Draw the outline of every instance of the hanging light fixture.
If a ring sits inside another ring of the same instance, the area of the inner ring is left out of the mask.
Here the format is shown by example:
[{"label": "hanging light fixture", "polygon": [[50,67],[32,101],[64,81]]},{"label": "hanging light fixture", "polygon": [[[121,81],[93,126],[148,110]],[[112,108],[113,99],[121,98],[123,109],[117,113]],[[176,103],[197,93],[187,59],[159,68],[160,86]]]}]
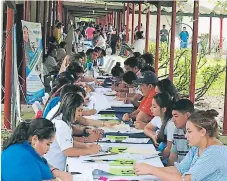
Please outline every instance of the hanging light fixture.
[{"label": "hanging light fixture", "polygon": [[105,2],[105,9],[107,12],[107,4]]}]

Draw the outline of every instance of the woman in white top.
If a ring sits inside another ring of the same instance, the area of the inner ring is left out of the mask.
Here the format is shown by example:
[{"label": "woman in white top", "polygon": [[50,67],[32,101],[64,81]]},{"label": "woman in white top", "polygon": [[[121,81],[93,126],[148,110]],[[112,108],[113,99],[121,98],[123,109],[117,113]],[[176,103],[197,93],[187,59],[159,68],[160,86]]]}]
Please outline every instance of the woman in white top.
[{"label": "woman in white top", "polygon": [[45,157],[51,165],[60,170],[64,170],[66,165],[66,158],[69,157],[77,157],[85,155],[94,154],[98,153],[100,150],[100,146],[96,144],[89,144],[80,143],[73,141],[72,132],[72,128],[71,126],[72,122],[82,115],[84,99],[79,95],[74,93],[67,93],[63,98],[61,102],[60,107],[55,115],[53,116],[52,121],[55,125],[56,129],[56,134],[55,139],[53,143],[50,147],[50,148],[49,152],[45,155]]},{"label": "woman in white top", "polygon": [[137,38],[133,45],[132,46],[133,51],[135,52],[139,52],[141,55],[144,54],[145,46],[145,39],[143,37],[143,33],[142,31],[138,31],[137,33],[136,31],[136,38]]},{"label": "woman in white top", "polygon": [[[180,97],[174,84],[168,79],[163,79],[159,81],[158,82],[155,88],[155,92],[158,93],[162,92],[166,92],[170,95],[173,102],[177,101],[181,98]],[[151,123],[148,123],[144,129],[145,134],[150,137],[154,140],[155,144],[158,145],[155,141],[156,140],[156,136],[158,132],[161,127],[162,123],[161,118],[159,116],[155,116],[150,122]]]},{"label": "woman in white top", "polygon": [[172,109],[171,111],[172,100],[168,93],[164,92],[165,93],[159,93],[154,96],[152,102],[151,110],[154,116],[157,116],[161,118],[162,124],[159,131],[157,135],[155,135],[147,129],[145,129],[145,134],[152,138],[154,142],[156,145],[157,146],[161,143],[165,143],[166,145],[167,146],[163,148],[159,148],[160,151],[162,151],[162,158],[163,160],[169,157],[170,152],[172,144],[173,139],[173,135],[175,128],[175,126],[172,120],[171,121],[172,115]]}]

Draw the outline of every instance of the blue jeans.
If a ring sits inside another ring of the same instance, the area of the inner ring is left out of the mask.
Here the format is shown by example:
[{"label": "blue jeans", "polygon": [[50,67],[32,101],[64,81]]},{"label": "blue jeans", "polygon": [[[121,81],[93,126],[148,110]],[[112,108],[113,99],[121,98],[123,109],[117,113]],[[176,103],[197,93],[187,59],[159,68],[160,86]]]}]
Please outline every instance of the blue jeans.
[{"label": "blue jeans", "polygon": [[180,44],[180,48],[187,48],[187,46],[188,42],[186,41],[181,41]]}]

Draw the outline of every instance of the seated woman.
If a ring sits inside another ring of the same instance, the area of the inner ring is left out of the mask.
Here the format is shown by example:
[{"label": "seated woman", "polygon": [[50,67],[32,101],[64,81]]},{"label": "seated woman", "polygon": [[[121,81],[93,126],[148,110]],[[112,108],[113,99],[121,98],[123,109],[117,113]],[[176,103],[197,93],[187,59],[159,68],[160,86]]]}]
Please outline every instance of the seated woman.
[{"label": "seated woman", "polygon": [[[168,79],[163,79],[160,81],[158,81],[157,86],[156,84],[155,91],[156,93],[167,92],[171,97],[173,103],[179,100],[179,96],[180,97],[173,83]],[[159,116],[155,116],[146,126],[144,129],[145,134],[150,137],[152,138],[152,139],[155,143],[157,146],[157,141],[156,143],[155,138],[157,135],[157,131],[161,128],[162,122],[160,117]]]},{"label": "seated woman", "polygon": [[137,175],[145,175],[150,174],[155,176],[164,181],[214,181],[218,180],[222,181],[227,180],[227,146],[225,146],[215,137],[217,136],[218,124],[215,118],[218,114],[218,112],[214,110],[209,110],[205,111],[199,111],[192,113],[188,119],[186,126],[186,137],[191,148],[185,158],[179,163],[175,163],[175,166],[160,168],[143,163],[138,163],[134,165],[134,170]]},{"label": "seated woman", "polygon": [[[105,127],[110,127],[116,124],[116,123],[110,121],[106,122],[100,121],[101,120],[96,120],[88,119],[83,117],[84,113],[87,114],[89,113],[87,112],[91,112],[95,113],[96,111],[97,110],[83,110],[82,112],[82,116],[78,117],[77,120],[78,124],[80,124],[80,126],[73,126],[73,132],[75,136],[80,136],[77,140],[81,142],[92,142],[97,141],[100,137],[102,135],[100,135],[103,131],[99,129],[88,129],[84,126],[89,126],[102,127],[107,126]],[[69,85],[65,85],[61,90],[60,95],[60,99],[56,106],[51,109],[46,117],[48,119],[52,119],[55,114],[59,111],[61,103],[61,102],[65,100],[63,98],[70,93],[76,93],[80,95],[84,100],[85,94],[86,96],[84,89],[78,86],[71,84],[67,84]],[[87,137],[85,137],[88,133],[90,135]],[[95,133],[95,135],[92,134]],[[82,136],[84,136],[84,137],[80,137]]]},{"label": "seated woman", "polygon": [[175,126],[172,120],[171,121],[172,116],[172,112],[171,108],[172,102],[171,98],[168,93],[163,92],[165,93],[159,93],[154,96],[152,100],[151,112],[153,113],[153,116],[161,118],[162,124],[159,131],[157,135],[156,134],[156,133],[147,129],[147,125],[144,129],[144,133],[152,139],[156,147],[160,146],[159,147],[158,150],[162,152],[162,159],[164,160],[169,157],[173,139],[173,135],[175,128]]},{"label": "seated woman", "polygon": [[119,93],[116,95],[120,96],[125,94],[121,94],[124,92],[126,92],[127,93],[129,89],[128,89],[122,81],[122,77],[124,73],[124,70],[121,68],[120,63],[121,62],[117,62],[115,66],[111,69],[111,73],[113,77],[113,81],[112,90],[116,91]]},{"label": "seated woman", "polygon": [[73,134],[71,125],[77,118],[81,116],[83,108],[83,102],[84,102],[83,98],[79,94],[73,93],[68,93],[68,94],[64,96],[59,108],[57,112],[53,117],[51,120],[54,123],[56,127],[56,135],[53,143],[50,147],[49,151],[45,156],[49,163],[60,170],[64,170],[66,165],[66,158],[69,157],[76,157],[84,155],[94,154],[99,152],[101,148],[100,147],[99,145],[95,144],[87,144],[75,142],[73,142],[72,134]]},{"label": "seated woman", "polygon": [[1,175],[1,179],[5,181],[53,181],[55,177],[59,178],[63,181],[72,181],[72,177],[71,174],[61,171],[52,166],[50,166],[45,158],[42,156],[47,153],[51,144],[55,138],[55,128],[54,124],[50,121],[43,118],[38,119],[30,120],[26,120],[20,123],[19,124],[13,133],[8,139],[3,146],[3,150],[1,156],[1,162],[2,166]]}]

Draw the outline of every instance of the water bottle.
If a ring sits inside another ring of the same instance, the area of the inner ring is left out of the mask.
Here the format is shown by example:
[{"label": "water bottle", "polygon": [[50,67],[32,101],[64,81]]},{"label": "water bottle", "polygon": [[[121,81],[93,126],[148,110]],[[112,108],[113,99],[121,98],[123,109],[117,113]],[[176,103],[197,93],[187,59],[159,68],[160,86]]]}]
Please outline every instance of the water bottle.
[{"label": "water bottle", "polygon": [[32,107],[34,111],[36,116],[34,117],[37,118],[41,118],[43,113],[41,104],[37,101],[35,101],[32,105]]},{"label": "water bottle", "polygon": [[89,77],[93,77],[93,63],[92,62],[88,62],[87,65],[87,76]]}]

